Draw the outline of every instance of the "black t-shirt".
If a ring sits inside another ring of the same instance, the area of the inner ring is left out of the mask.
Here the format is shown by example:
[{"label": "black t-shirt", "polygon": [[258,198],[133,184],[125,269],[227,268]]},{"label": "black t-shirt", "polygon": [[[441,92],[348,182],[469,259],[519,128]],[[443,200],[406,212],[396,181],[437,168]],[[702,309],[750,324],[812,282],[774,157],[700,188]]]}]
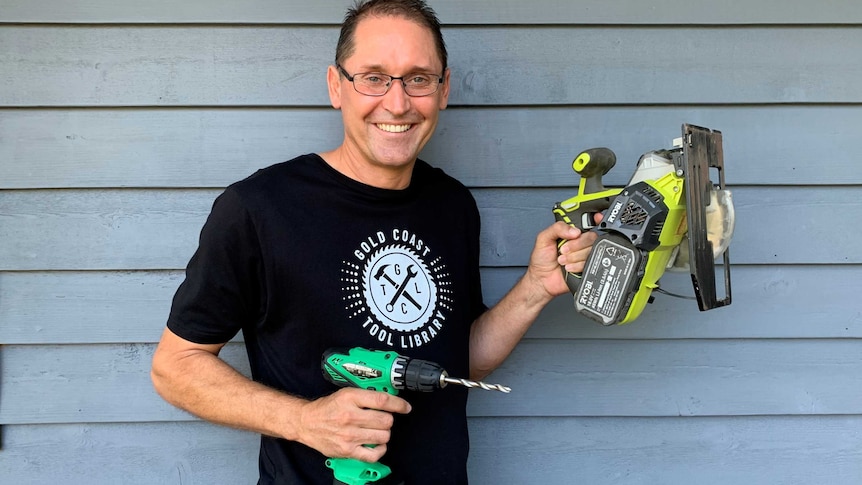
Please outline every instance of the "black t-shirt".
[{"label": "black t-shirt", "polygon": [[[188,264],[186,277],[175,295],[167,326],[180,337],[198,343],[224,343],[242,330],[254,380],[291,394],[313,399],[332,393],[338,388],[324,379],[320,367],[322,352],[331,347],[361,347],[392,350],[407,357],[434,360],[454,376],[469,376],[468,340],[470,324],[486,309],[482,301],[479,273],[479,214],[473,197],[461,183],[420,160],[416,162],[410,186],[403,190],[387,190],[364,185],[341,174],[312,153],[265,169],[228,187],[215,202],[201,234],[199,247]],[[468,442],[466,422],[466,389],[450,386],[432,393],[400,393],[414,408],[408,416],[397,416],[387,454],[380,461],[393,468],[393,478],[409,484],[465,483]],[[299,443],[264,436],[261,441],[260,484],[332,484],[333,476],[321,454]]]}]

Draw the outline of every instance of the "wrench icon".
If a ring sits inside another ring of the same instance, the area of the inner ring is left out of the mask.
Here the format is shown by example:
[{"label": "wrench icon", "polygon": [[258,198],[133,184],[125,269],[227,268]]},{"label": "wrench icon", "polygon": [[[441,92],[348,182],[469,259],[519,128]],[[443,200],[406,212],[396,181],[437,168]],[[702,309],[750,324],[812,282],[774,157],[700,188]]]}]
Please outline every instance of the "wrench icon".
[{"label": "wrench icon", "polygon": [[407,269],[407,274],[400,284],[397,283],[385,272],[389,265],[384,263],[377,271],[374,276],[374,279],[379,281],[382,278],[389,282],[395,289],[395,293],[386,306],[386,310],[390,312],[394,311],[394,305],[402,295],[418,309],[422,308],[421,306],[410,293],[406,291],[407,284],[419,273],[413,269],[414,265],[411,264]]}]

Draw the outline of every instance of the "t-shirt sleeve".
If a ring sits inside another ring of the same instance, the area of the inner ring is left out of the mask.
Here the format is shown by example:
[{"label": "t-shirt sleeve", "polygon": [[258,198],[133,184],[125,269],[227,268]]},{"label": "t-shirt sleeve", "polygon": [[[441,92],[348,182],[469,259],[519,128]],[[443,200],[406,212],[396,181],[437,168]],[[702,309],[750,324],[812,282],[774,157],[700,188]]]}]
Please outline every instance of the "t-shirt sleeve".
[{"label": "t-shirt sleeve", "polygon": [[174,296],[167,326],[175,334],[189,341],[204,344],[225,343],[234,337],[244,325],[255,322],[259,317],[262,306],[263,284],[259,242],[253,221],[237,193],[230,187],[215,200],[210,214],[200,234],[199,246],[186,267],[186,276]]}]

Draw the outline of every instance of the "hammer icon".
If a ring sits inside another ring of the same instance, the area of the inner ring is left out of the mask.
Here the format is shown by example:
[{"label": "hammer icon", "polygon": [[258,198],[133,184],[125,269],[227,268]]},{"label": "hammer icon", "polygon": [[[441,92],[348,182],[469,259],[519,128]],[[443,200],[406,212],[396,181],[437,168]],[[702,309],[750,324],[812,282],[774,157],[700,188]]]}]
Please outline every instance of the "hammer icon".
[{"label": "hammer icon", "polygon": [[414,265],[411,264],[407,269],[407,274],[400,285],[395,282],[386,272],[389,265],[384,263],[377,271],[374,276],[374,279],[378,281],[383,278],[391,284],[396,289],[395,293],[388,304],[386,306],[386,310],[390,312],[393,311],[395,302],[403,295],[409,302],[413,304],[416,308],[421,310],[421,306],[410,293],[406,292],[407,283],[419,273],[413,269]]}]

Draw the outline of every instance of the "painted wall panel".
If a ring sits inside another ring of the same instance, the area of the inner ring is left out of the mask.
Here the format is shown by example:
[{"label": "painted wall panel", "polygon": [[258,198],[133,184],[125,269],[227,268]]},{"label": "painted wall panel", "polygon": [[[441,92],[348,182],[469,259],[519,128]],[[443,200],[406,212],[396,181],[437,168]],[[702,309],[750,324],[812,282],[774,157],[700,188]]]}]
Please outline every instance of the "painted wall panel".
[{"label": "painted wall panel", "polygon": [[[452,84],[451,105],[694,104],[737,103],[857,103],[862,101],[862,84],[853,81],[862,75],[862,64],[846,61],[858,58],[857,46],[862,45],[862,29],[835,26],[822,28],[756,27],[695,28],[691,27],[576,27],[504,28],[455,27],[445,32],[451,51]],[[338,30],[331,27],[237,27],[233,26],[181,27],[106,27],[8,26],[0,28],[0,70],[4,87],[0,94],[0,106],[329,106],[323,78],[324,69],[332,60]]]},{"label": "painted wall panel", "polygon": [[[862,265],[825,266],[734,266],[732,270],[733,305],[708,312],[698,312],[695,302],[659,295],[633,324],[616,327],[604,327],[578,315],[574,310],[571,297],[561,296],[548,306],[527,334],[527,339],[680,339],[767,338],[862,338],[862,315],[856,307],[847,304],[857,298],[862,277]],[[9,344],[148,343],[155,343],[164,327],[173,294],[184,277],[182,270],[165,271],[77,272],[0,272],[0,341]],[[488,305],[497,302],[523,273],[524,268],[483,268],[483,291]],[[662,287],[680,294],[693,294],[687,274],[666,274],[662,281]]]},{"label": "painted wall panel", "polygon": [[[731,483],[819,483],[852,484],[862,473],[862,420],[855,416],[602,418],[471,418],[468,423],[472,435],[469,468],[471,483],[486,484],[571,483],[575,480],[584,483],[619,485],[652,483],[689,484],[696,477],[697,483],[720,485]],[[0,456],[0,467],[6,480],[19,485],[42,485],[49,482],[73,485],[154,484],[178,485],[192,483],[222,484],[253,483],[256,479],[257,437],[250,433],[225,429],[199,422],[177,423],[124,423],[4,426],[4,449]]]},{"label": "painted wall panel", "polygon": [[[776,105],[768,106],[679,106],[455,108],[442,112],[438,131],[421,156],[471,187],[575,187],[579,180],[570,163],[583,148],[609,146],[618,156],[617,166],[604,178],[607,185],[625,185],[640,154],[653,149],[669,148],[685,122],[723,131],[726,175],[728,185],[797,185],[862,184],[862,169],[857,140],[862,130],[862,110],[856,106],[816,105]],[[338,145],[342,132],[340,113],[328,108],[244,109],[96,109],[0,110],[0,188],[222,187],[266,166],[305,153],[322,151]]]},{"label": "painted wall panel", "polygon": [[[634,0],[607,2],[599,0],[580,0],[576,2],[561,2],[553,0],[534,0],[530,2],[515,0],[472,0],[468,2],[453,0],[438,0],[430,2],[444,24],[770,24],[859,23],[862,19],[862,11],[853,0],[831,0],[826,9],[802,0],[785,1],[773,0],[710,2],[691,2],[683,0],[664,1],[659,4]],[[339,24],[350,1],[305,2],[300,0],[252,0],[240,3],[234,2],[211,3],[204,0],[192,0],[177,4],[167,0],[155,0],[143,4],[138,2],[101,0],[76,1],[44,0],[37,3],[24,0],[1,0],[0,5],[0,22],[115,23],[312,23]]]},{"label": "painted wall panel", "polygon": [[516,484],[538,483],[555,484],[583,483],[613,485],[658,484],[702,484],[706,485],[749,484],[854,484],[862,474],[861,445],[862,425],[858,416],[812,417],[750,417],[686,418],[517,418],[511,419],[473,418],[470,422],[471,438],[471,483],[486,485],[501,483]]},{"label": "painted wall panel", "polygon": [[[470,416],[669,416],[803,415],[856,414],[862,413],[862,389],[856,384],[862,368],[858,343],[855,339],[743,340],[558,340],[525,340],[487,381],[511,386],[512,394],[473,390],[467,408]],[[0,361],[4,391],[0,397],[0,423],[13,424],[93,422],[135,422],[180,421],[194,418],[164,403],[151,388],[149,374],[153,344],[4,346]],[[222,352],[226,361],[249,374],[242,344],[228,344]],[[396,349],[408,355],[410,350]]]},{"label": "painted wall panel", "polygon": [[120,423],[23,426],[3,426],[4,445],[0,457],[0,477],[4,483],[20,485],[41,485],[57,482],[68,485],[161,484],[167,485],[206,484],[249,484],[256,483],[259,436],[252,433],[224,428],[198,421],[181,423]]},{"label": "painted wall panel", "polygon": [[[0,191],[0,231],[8,235],[4,245],[0,246],[0,270],[72,270],[183,269],[196,248],[200,229],[219,190],[44,190]],[[823,231],[824,216],[840,214],[849,221],[862,219],[862,205],[858,204],[861,187],[741,187],[733,191],[737,222],[732,248],[732,264],[859,264],[862,256],[857,249],[862,230],[859,225],[845,225],[837,231]],[[554,203],[575,195],[575,190],[514,188],[510,189],[474,189],[482,218],[481,262],[485,266],[525,266],[537,233],[553,222],[551,211]],[[804,233],[806,244],[801,244],[791,233]]]},{"label": "painted wall panel", "polygon": [[[0,424],[37,423],[139,422],[178,421],[196,419],[191,415],[168,404],[155,393],[150,379],[150,367],[155,344],[119,344],[112,345],[4,346],[0,355],[0,370],[4,391],[0,396]],[[249,367],[243,344],[228,344],[219,355],[240,372],[250,376]]]},{"label": "painted wall panel", "polygon": [[[862,172],[857,145],[862,126],[861,44],[862,4],[852,0],[690,2],[601,1],[431,0],[444,22],[452,70],[452,96],[436,137],[422,155],[471,187],[484,216],[482,285],[489,304],[499,299],[521,274],[536,232],[550,222],[551,204],[574,194],[577,179],[569,164],[580,149],[612,146],[621,160],[605,182],[617,186],[627,181],[636,158],[646,150],[665,147],[684,121],[724,131],[727,177],[737,202],[738,226],[732,250],[734,305],[702,314],[690,302],[660,297],[630,326],[606,328],[574,315],[569,297],[558,298],[547,308],[508,361],[487,380],[513,386],[512,395],[473,391],[469,407],[472,444],[471,483],[856,483],[862,475],[862,435],[859,344],[862,322],[856,303],[862,278],[858,247]],[[157,398],[148,379],[149,360],[212,199],[225,185],[259,168],[303,152],[332,148],[340,139],[339,115],[329,107],[323,80],[347,2],[272,1],[222,2],[0,0],[0,190],[0,216],[0,483],[247,483],[256,477],[256,435],[205,424]],[[234,341],[222,355],[247,374],[243,344]],[[664,276],[663,285],[678,292],[691,291],[686,276]]]},{"label": "painted wall panel", "polygon": [[[862,193],[862,186],[818,188],[764,186],[760,187],[741,187],[733,190],[736,223],[731,252],[731,263],[737,264],[854,264],[862,261],[862,257],[856,255],[861,228],[844,226],[840,231],[823,231],[824,218],[829,214],[840,214],[854,221],[862,207],[855,202]],[[482,250],[482,264],[488,266],[525,265],[534,241],[534,235],[547,225],[545,217],[548,200],[564,200],[575,193],[558,189],[514,189],[508,190],[478,189],[474,191],[483,219]],[[790,235],[792,231],[799,231],[805,235],[804,245]]]}]

